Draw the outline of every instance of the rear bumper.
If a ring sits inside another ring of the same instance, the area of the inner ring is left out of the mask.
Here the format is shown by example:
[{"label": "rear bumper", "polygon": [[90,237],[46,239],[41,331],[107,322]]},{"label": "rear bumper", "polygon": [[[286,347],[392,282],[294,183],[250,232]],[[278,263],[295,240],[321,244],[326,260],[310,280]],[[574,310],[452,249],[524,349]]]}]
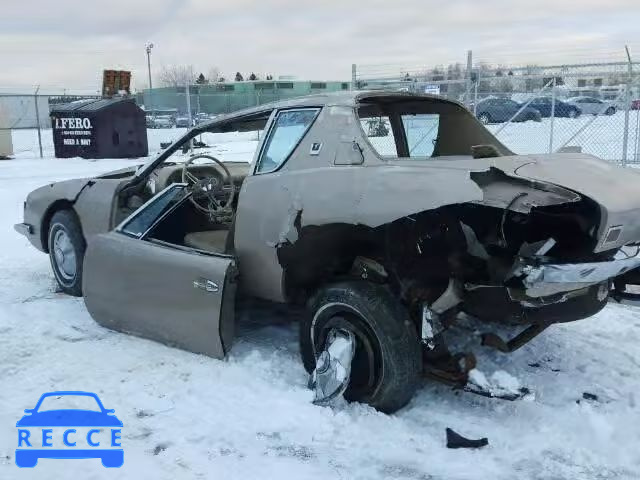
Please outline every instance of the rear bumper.
[{"label": "rear bumper", "polygon": [[45,449],[16,449],[15,454],[15,462],[18,467],[23,467],[30,468],[34,467],[39,459],[83,459],[100,458],[104,467],[120,467],[123,463],[124,458],[122,449],[55,449],[51,450]]},{"label": "rear bumper", "polygon": [[518,268],[517,274],[523,275],[523,283],[527,289],[527,294],[534,297],[546,295],[553,293],[568,292],[584,288],[592,285],[601,284],[626,273],[640,266],[640,248],[631,255],[622,250],[618,251],[612,260],[600,262],[592,262],[569,264],[525,264]]}]

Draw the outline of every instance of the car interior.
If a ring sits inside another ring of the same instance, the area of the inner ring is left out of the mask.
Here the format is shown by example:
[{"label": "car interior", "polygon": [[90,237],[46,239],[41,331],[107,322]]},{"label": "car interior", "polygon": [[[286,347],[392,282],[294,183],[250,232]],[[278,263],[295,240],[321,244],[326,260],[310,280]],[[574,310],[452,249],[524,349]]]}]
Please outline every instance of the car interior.
[{"label": "car interior", "polygon": [[[271,112],[266,111],[246,119],[241,118],[229,123],[217,124],[211,128],[195,129],[193,137],[173,146],[174,151],[149,174],[144,185],[144,196],[136,201],[141,205],[145,200],[154,199],[147,206],[129,219],[123,228],[123,232],[149,241],[191,248],[207,253],[220,254],[233,254],[233,226],[238,197],[243,181],[248,174],[254,155]],[[215,144],[224,141],[229,146],[229,136],[238,138],[239,149],[221,149]]]}]

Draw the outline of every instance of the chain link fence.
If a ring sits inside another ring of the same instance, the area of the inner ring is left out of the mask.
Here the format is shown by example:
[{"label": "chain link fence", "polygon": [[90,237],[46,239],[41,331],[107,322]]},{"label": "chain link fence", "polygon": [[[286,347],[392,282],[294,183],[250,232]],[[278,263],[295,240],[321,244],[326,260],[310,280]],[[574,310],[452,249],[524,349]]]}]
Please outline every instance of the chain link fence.
[{"label": "chain link fence", "polygon": [[640,163],[640,64],[620,59],[619,61],[585,64],[545,66],[497,67],[484,63],[474,65],[470,70],[459,64],[428,68],[398,68],[395,73],[390,67],[354,66],[353,82],[359,89],[386,89],[430,93],[463,103],[509,148],[517,154],[536,154],[563,151],[581,151],[618,163]]},{"label": "chain link fence", "polygon": [[95,95],[42,95],[37,93],[31,94],[12,94],[0,93],[0,157],[25,154],[32,156],[53,156],[53,139],[51,131],[50,106],[60,103],[67,103],[80,100],[101,98]]}]

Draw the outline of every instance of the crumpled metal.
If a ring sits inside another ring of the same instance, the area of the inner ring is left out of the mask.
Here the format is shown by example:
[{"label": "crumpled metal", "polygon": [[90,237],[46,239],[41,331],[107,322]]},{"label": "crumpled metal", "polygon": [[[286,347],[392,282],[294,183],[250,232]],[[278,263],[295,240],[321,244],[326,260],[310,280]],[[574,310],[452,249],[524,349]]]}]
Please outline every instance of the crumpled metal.
[{"label": "crumpled metal", "polygon": [[522,266],[520,272],[524,275],[523,282],[526,287],[531,288],[538,286],[544,283],[589,284],[599,283],[626,273],[640,265],[640,249],[633,255],[629,255],[623,250],[618,251],[612,260],[599,262],[527,265]]}]

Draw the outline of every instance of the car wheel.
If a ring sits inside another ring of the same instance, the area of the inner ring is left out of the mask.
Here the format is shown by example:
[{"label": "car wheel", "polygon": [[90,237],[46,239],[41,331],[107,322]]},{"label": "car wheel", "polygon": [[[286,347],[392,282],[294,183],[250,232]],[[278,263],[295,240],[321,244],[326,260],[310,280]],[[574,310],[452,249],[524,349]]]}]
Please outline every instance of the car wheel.
[{"label": "car wheel", "polygon": [[616,109],[613,107],[609,107],[605,112],[606,115],[610,116],[615,114],[616,113]]},{"label": "car wheel", "polygon": [[484,112],[478,115],[478,120],[484,125],[486,125],[490,123],[491,122],[491,118],[489,114]]},{"label": "car wheel", "polygon": [[83,262],[86,245],[77,216],[72,210],[62,210],[55,213],[51,219],[48,236],[49,255],[54,275],[62,291],[72,296],[82,296],[82,272]]},{"label": "car wheel", "polygon": [[366,403],[382,412],[391,413],[408,404],[417,389],[422,370],[421,345],[414,326],[406,310],[386,287],[361,281],[346,281],[322,287],[308,303],[309,312],[300,324],[300,348],[305,369],[310,373],[315,369],[317,356],[323,351],[329,332],[333,329],[345,330],[353,334],[356,346],[351,366],[351,376],[344,394],[345,400]]}]

